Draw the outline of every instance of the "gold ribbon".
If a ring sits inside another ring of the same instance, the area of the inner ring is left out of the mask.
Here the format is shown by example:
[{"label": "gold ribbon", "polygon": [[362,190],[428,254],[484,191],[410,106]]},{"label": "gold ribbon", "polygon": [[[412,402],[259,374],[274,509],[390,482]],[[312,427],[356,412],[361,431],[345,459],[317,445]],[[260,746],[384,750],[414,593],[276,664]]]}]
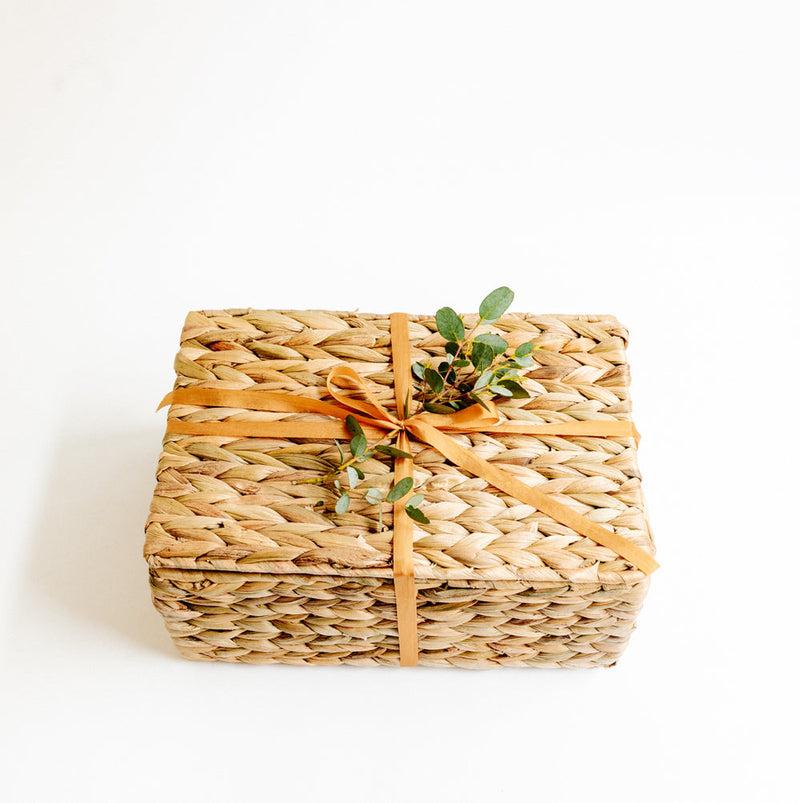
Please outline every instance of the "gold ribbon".
[{"label": "gold ribbon", "polygon": [[[397,433],[396,448],[409,452],[409,436],[436,449],[450,461],[582,535],[614,551],[647,575],[659,567],[652,555],[619,534],[596,523],[534,487],[525,484],[462,446],[446,432],[586,437],[632,437],[638,442],[639,435],[632,422],[616,420],[567,421],[545,424],[500,422],[493,405],[487,410],[477,404],[450,415],[441,415],[424,412],[405,418],[404,412],[409,406],[411,394],[411,364],[407,315],[395,312],[390,316],[396,414],[391,413],[375,398],[362,378],[348,365],[336,365],[329,373],[326,385],[334,403],[289,394],[255,390],[231,390],[195,387],[177,389],[168,394],[159,405],[181,404],[275,412],[320,414],[332,419],[323,421],[301,420],[260,422],[248,421],[190,422],[168,418],[167,433],[237,437],[339,438],[349,436],[343,419],[352,414],[359,420],[367,437],[385,437],[388,432]],[[406,513],[403,499],[394,502],[393,571],[396,597],[401,666],[416,665],[418,658],[416,595],[413,565],[413,522]],[[412,459],[397,457],[394,464],[395,481],[412,475]],[[361,400],[340,391],[343,384],[360,392]]]}]

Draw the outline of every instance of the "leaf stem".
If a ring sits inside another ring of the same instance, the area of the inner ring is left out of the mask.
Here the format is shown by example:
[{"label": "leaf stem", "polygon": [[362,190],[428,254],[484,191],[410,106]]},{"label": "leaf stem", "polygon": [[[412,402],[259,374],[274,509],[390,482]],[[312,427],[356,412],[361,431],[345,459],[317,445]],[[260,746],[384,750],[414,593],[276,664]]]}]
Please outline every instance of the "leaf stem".
[{"label": "leaf stem", "polygon": [[[459,344],[458,348],[453,358],[453,363],[458,359],[467,343],[474,337],[476,331],[484,322],[483,318],[479,317],[478,321],[465,337]],[[430,400],[430,403],[434,403],[440,400],[445,392],[449,390],[446,383],[444,388]],[[454,368],[454,380],[451,385],[456,386],[457,384],[455,380],[459,378],[460,368]],[[424,404],[424,396],[423,397],[423,406]],[[474,369],[469,372],[472,373]]]},{"label": "leaf stem", "polygon": [[344,462],[338,465],[335,469],[320,477],[313,477],[297,480],[297,484],[323,484],[333,479],[340,473],[361,460],[370,457],[374,454],[374,448],[381,444],[386,440],[390,439],[399,432],[398,428],[390,431],[379,440],[375,442],[369,451],[359,455],[354,455]]}]

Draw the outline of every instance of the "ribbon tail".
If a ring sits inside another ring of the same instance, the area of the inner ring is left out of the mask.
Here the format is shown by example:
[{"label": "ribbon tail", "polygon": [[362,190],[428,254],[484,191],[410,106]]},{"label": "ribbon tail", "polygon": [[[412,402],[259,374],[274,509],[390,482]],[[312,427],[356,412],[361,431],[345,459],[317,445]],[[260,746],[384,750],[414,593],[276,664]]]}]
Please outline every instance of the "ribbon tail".
[{"label": "ribbon tail", "polygon": [[605,528],[533,487],[526,485],[511,475],[482,459],[460,446],[454,439],[424,422],[410,420],[407,426],[414,436],[430,445],[452,462],[478,476],[517,499],[530,505],[578,533],[612,550],[646,574],[651,574],[659,566],[652,555],[626,538]]}]

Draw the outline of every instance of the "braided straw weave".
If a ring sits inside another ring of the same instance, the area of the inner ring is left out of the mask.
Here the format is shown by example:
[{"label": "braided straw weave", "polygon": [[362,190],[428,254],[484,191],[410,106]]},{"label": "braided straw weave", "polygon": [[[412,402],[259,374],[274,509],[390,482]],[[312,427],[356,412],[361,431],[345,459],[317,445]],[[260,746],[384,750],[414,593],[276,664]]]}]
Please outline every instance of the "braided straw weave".
[{"label": "braided straw weave", "polygon": [[[334,441],[166,434],[144,543],[154,601],[181,653],[189,658],[248,662],[398,664],[399,656],[392,564],[392,506],[383,505],[383,531],[379,531],[377,506],[370,506],[357,494],[346,514],[335,514],[330,489],[301,481],[324,474],[339,457]],[[419,661],[424,664],[466,666],[609,666],[625,647],[647,587],[647,577],[620,556],[451,464],[433,448],[412,441],[415,486],[426,495],[423,509],[431,524],[414,524],[414,563],[418,597]],[[388,409],[395,409],[388,316],[360,313],[236,309],[189,313],[175,362],[178,388],[260,389],[327,399],[325,380],[331,368],[343,360],[369,382],[373,393]],[[532,397],[499,402],[509,421],[547,422],[630,418],[629,377],[625,354],[626,330],[611,316],[542,316],[510,314],[481,330],[501,333],[512,347],[529,340],[539,347],[524,383]],[[627,437],[578,437],[461,433],[452,437],[484,459],[652,552],[633,440]],[[311,415],[174,404],[168,415],[184,421],[270,421],[315,418]],[[413,361],[441,357],[445,348],[432,316],[410,316],[409,333]],[[364,462],[365,481],[358,488],[389,487],[393,476],[390,457]]]}]

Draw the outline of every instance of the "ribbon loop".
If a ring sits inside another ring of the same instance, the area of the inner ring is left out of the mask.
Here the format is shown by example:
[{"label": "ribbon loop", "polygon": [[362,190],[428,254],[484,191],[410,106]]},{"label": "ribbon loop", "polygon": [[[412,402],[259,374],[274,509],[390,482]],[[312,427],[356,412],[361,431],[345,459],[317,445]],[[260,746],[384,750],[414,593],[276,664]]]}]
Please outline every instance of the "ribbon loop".
[{"label": "ribbon loop", "polygon": [[[400,427],[399,419],[382,406],[371,392],[361,376],[349,366],[342,364],[338,364],[330,371],[326,381],[326,385],[329,393],[342,407],[348,407],[367,416],[378,426],[394,429]],[[361,401],[340,392],[338,382],[343,381],[361,393],[367,401]]]}]

